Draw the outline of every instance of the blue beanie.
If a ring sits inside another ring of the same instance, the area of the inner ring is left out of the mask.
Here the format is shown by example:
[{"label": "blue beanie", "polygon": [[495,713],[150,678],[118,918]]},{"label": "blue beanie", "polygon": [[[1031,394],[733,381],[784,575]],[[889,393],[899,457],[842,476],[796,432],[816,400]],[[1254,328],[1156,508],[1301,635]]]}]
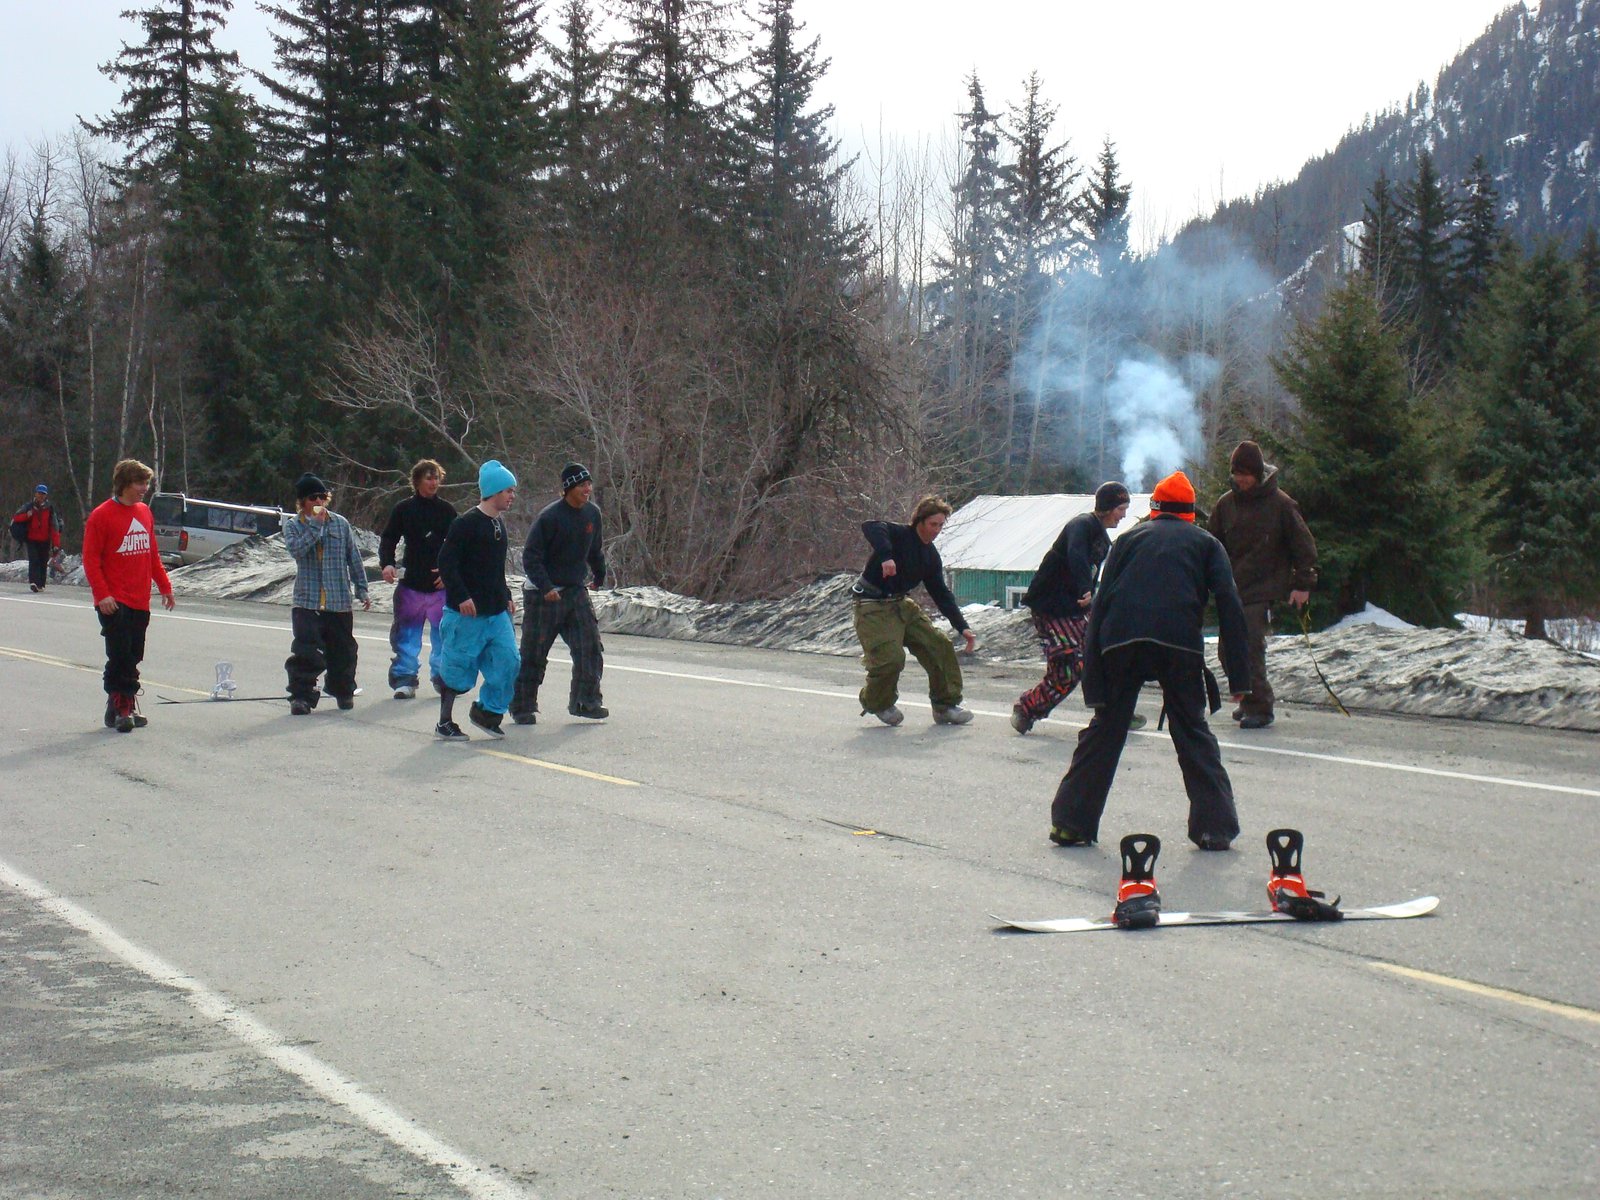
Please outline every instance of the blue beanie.
[{"label": "blue beanie", "polygon": [[517,486],[517,480],[513,473],[497,460],[491,459],[481,465],[479,475],[479,488],[481,497],[487,498],[505,490]]}]

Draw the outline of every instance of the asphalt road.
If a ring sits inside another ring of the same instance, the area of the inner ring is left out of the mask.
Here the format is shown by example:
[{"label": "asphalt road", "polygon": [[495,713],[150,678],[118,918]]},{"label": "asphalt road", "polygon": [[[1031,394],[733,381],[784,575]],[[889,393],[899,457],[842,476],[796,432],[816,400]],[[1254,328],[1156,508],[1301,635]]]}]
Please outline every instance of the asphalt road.
[{"label": "asphalt road", "polygon": [[[83,592],[0,584],[0,1197],[1539,1196],[1600,1191],[1599,738],[1519,728],[1286,709],[1268,732],[1221,731],[1245,830],[1234,853],[1200,854],[1184,841],[1185,803],[1169,739],[1150,730],[1131,739],[1096,849],[1058,850],[1047,844],[1048,802],[1084,715],[1078,702],[1022,739],[1004,721],[1027,672],[970,668],[971,727],[932,727],[914,663],[898,731],[857,716],[854,660],[608,637],[605,724],[565,716],[566,664],[553,662],[540,725],[462,746],[433,740],[434,704],[388,700],[386,618],[357,614],[365,691],[354,710],[291,718],[284,702],[207,702],[216,660],[231,659],[244,697],[281,693],[289,613],[260,605],[185,602],[153,619],[145,665],[147,729],[123,736],[102,728],[101,644]],[[1167,909],[1256,908],[1264,901],[1267,828],[1303,828],[1309,881],[1358,905],[1439,894],[1437,915],[1409,921],[1053,935],[999,933],[987,914],[1053,918],[1110,911],[1121,832],[1154,831],[1166,844],[1157,872]]]}]

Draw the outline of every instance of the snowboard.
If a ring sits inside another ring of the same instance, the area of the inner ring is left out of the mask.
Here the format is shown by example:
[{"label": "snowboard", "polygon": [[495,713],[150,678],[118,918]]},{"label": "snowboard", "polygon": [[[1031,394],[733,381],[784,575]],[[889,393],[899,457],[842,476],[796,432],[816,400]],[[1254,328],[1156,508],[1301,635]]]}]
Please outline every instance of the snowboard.
[{"label": "snowboard", "polygon": [[[1337,922],[1302,922],[1284,913],[1268,911],[1238,911],[1234,912],[1162,912],[1157,927],[1273,923],[1312,924],[1325,928]],[[1033,920],[1015,920],[991,915],[1001,926],[1028,932],[1045,933],[1068,933],[1118,929],[1109,918],[1068,918]],[[1374,907],[1343,910],[1343,921],[1418,918],[1433,912],[1441,902],[1437,896],[1425,896],[1398,903]]]}]

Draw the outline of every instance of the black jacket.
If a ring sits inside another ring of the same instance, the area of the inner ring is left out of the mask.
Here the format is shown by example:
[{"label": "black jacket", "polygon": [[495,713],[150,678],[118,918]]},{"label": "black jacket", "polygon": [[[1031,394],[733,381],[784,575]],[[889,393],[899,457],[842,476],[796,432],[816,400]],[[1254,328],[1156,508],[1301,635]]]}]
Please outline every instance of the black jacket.
[{"label": "black jacket", "polygon": [[1085,667],[1081,690],[1089,708],[1103,704],[1106,698],[1102,656],[1108,651],[1139,641],[1148,641],[1204,656],[1202,628],[1208,598],[1215,596],[1220,622],[1222,663],[1232,695],[1250,691],[1245,619],[1226,552],[1216,538],[1188,521],[1169,516],[1153,518],[1117,538],[1103,567],[1085,641]]},{"label": "black jacket", "polygon": [[1097,570],[1106,557],[1111,544],[1109,533],[1098,517],[1091,512],[1078,515],[1067,522],[1042,561],[1021,602],[1038,614],[1056,618],[1086,616],[1090,611],[1079,603],[1081,597],[1095,589]]},{"label": "black jacket", "polygon": [[[965,632],[968,626],[953,595],[944,579],[941,555],[933,545],[923,543],[912,525],[870,520],[862,525],[863,534],[874,551],[861,575],[865,581],[886,596],[895,597],[907,595],[920,584],[924,584],[936,606],[958,632]],[[896,574],[886,580],[882,572],[882,562],[892,559],[896,566]]]},{"label": "black jacket", "polygon": [[438,555],[446,535],[457,514],[450,504],[438,496],[427,498],[414,494],[396,504],[380,536],[379,567],[395,566],[397,545],[403,540],[405,544],[404,571],[399,584],[423,592],[433,591],[439,578],[437,568]]}]

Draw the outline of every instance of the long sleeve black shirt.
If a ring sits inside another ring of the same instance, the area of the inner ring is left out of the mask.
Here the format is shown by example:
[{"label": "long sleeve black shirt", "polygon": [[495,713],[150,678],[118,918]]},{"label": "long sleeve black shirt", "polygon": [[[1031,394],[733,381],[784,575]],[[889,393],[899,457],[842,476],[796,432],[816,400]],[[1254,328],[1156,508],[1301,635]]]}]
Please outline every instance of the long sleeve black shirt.
[{"label": "long sleeve black shirt", "polygon": [[1021,602],[1038,614],[1057,618],[1087,616],[1089,609],[1080,603],[1081,596],[1093,591],[1096,583],[1096,569],[1105,558],[1111,543],[1105,525],[1092,513],[1083,513],[1068,521],[1043,559]]},{"label": "long sleeve black shirt", "polygon": [[583,585],[591,569],[596,586],[604,586],[606,575],[601,510],[591,501],[576,509],[563,499],[549,504],[539,514],[529,532],[523,552],[524,577],[529,590],[543,594],[557,588]]},{"label": "long sleeve black shirt", "polygon": [[508,610],[511,598],[506,579],[507,534],[502,519],[487,516],[478,506],[453,520],[439,554],[438,567],[445,583],[447,607],[458,611],[467,599],[473,600],[478,617],[497,615]]},{"label": "long sleeve black shirt", "polygon": [[415,590],[427,592],[435,590],[438,579],[438,556],[445,537],[457,514],[453,507],[437,495],[427,498],[414,494],[396,504],[380,536],[379,567],[396,566],[396,552],[399,542],[405,542],[404,569],[398,584]]},{"label": "long sleeve black shirt", "polygon": [[[863,535],[872,547],[873,552],[862,574],[865,581],[889,596],[904,596],[920,584],[924,585],[936,606],[958,632],[965,632],[968,627],[953,594],[944,580],[942,558],[934,545],[923,543],[912,525],[870,520],[862,525]],[[884,560],[892,560],[897,568],[895,574],[886,579],[881,571]]]}]

